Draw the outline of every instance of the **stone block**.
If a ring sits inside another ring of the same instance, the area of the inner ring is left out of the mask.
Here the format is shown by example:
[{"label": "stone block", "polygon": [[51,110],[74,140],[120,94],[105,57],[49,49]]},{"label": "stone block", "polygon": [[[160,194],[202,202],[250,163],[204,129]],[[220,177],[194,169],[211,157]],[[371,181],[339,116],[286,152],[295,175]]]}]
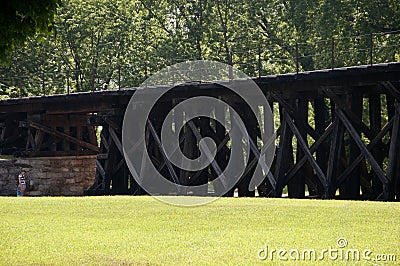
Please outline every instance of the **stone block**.
[{"label": "stone block", "polygon": [[74,160],[71,160],[71,165],[75,166],[79,166],[83,165],[83,161],[78,159]]},{"label": "stone block", "polygon": [[83,176],[82,178],[82,175],[77,175],[75,178],[75,182],[78,183],[83,182],[85,180]]},{"label": "stone block", "polygon": [[78,192],[80,193],[76,195],[83,194],[83,188],[78,186],[72,186],[68,189],[72,192]]},{"label": "stone block", "polygon": [[65,167],[61,167],[60,170],[62,172],[68,172],[71,170],[69,168]]},{"label": "stone block", "polygon": [[28,191],[26,194],[26,195],[31,196],[41,196],[42,194],[42,192],[40,191]]},{"label": "stone block", "polygon": [[0,174],[8,174],[8,168],[0,166]]},{"label": "stone block", "polygon": [[65,184],[72,184],[76,182],[75,179],[71,178],[67,178],[69,179],[65,179]]}]

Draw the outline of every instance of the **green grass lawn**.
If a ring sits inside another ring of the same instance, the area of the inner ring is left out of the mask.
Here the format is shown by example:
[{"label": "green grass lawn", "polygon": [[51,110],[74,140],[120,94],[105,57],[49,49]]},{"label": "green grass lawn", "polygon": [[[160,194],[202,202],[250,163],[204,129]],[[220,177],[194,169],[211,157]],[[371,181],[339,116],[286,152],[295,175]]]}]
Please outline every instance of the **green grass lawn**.
[{"label": "green grass lawn", "polygon": [[[329,265],[345,264],[344,260],[330,260],[327,253],[324,261],[296,261],[290,258],[288,253],[298,249],[299,254],[305,250],[315,249],[320,254],[322,249],[336,249],[340,250],[359,249],[361,253],[366,249],[372,250],[368,257],[373,258],[378,254],[396,254],[397,262],[376,263],[379,265],[398,264],[400,260],[400,203],[304,200],[249,198],[222,198],[210,204],[198,207],[176,207],[165,204],[146,196],[139,197],[115,196],[111,197],[26,197],[22,198],[10,197],[0,197],[0,264],[5,265],[180,265],[288,265],[310,264]],[[268,249],[285,249],[287,261],[282,261],[273,252],[273,261],[269,257],[264,260],[258,259],[258,252],[268,244]],[[346,238],[349,245],[342,249],[337,246],[337,240],[342,237]],[[358,263],[351,260],[351,264],[368,265],[372,262],[361,259]],[[291,253],[292,257],[296,258],[296,253]]]}]

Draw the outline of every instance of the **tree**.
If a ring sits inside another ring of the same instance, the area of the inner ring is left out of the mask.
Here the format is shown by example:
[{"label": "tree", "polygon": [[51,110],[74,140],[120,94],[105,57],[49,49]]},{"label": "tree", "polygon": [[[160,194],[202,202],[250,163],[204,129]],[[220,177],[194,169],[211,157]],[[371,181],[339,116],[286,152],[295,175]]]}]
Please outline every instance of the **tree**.
[{"label": "tree", "polygon": [[16,45],[24,44],[28,37],[33,36],[38,33],[48,33],[51,31],[57,8],[60,4],[62,0],[21,1],[7,0],[2,3],[2,7],[0,10],[0,61],[6,61],[11,54]]},{"label": "tree", "polygon": [[[245,0],[113,0],[64,0],[57,10],[53,34],[41,35],[42,42],[38,43],[36,38],[30,37],[25,41],[26,45],[14,50],[8,66],[0,66],[0,87],[9,97],[57,93],[65,93],[67,87],[73,92],[114,88],[139,86],[150,75],[169,65],[187,60],[202,59],[228,63],[232,60],[233,66],[252,76],[296,72],[296,51],[299,56],[299,71],[330,68],[332,63],[332,37],[334,37],[334,67],[368,64],[370,56],[370,34],[376,32],[400,31],[400,0]],[[400,34],[373,34],[373,56],[376,63],[400,60],[399,46]]]}]

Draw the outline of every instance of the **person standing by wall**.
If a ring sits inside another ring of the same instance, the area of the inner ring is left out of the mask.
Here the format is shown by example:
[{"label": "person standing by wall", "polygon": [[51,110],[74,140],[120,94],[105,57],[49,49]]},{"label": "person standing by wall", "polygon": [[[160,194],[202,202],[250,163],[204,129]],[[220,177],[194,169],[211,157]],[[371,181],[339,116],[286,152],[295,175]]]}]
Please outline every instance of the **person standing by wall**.
[{"label": "person standing by wall", "polygon": [[24,196],[26,188],[26,178],[25,176],[26,172],[25,170],[21,170],[21,174],[19,174],[17,184],[17,196]]}]

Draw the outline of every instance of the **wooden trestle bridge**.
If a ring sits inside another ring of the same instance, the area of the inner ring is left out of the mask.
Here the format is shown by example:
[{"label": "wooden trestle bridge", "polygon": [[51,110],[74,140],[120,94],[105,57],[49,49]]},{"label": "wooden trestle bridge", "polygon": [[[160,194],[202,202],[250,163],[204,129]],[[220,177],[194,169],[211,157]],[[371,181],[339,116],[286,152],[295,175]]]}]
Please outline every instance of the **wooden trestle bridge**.
[{"label": "wooden trestle bridge", "polygon": [[[258,196],[281,197],[287,189],[288,197],[299,198],[305,197],[386,200],[400,200],[400,62],[368,66],[362,66],[253,78],[267,98],[276,118],[276,153],[270,171],[255,191],[250,191],[248,187],[260,150],[259,135],[265,129],[258,125],[255,116],[241,99],[220,86],[210,83],[183,84],[178,86],[155,106],[148,124],[152,130],[147,130],[146,144],[154,166],[167,178],[172,179],[172,175],[178,177],[176,181],[188,184],[205,183],[217,177],[215,163],[195,173],[185,172],[165,161],[159,143],[162,120],[172,107],[184,99],[200,95],[217,97],[231,105],[242,118],[256,150],[252,150],[246,170],[236,186],[239,196]],[[89,195],[118,194],[145,194],[131,175],[124,158],[122,144],[122,125],[125,109],[135,89],[129,89],[12,99],[0,101],[0,154],[33,157],[97,155],[95,183],[85,192]],[[195,157],[198,151],[196,132],[212,137],[219,147],[215,160],[221,169],[225,167],[230,156],[228,130],[231,121],[226,114],[226,125],[216,124],[209,118],[203,117],[193,120],[195,127],[186,125],[181,135],[181,148],[184,154]],[[184,113],[175,113],[174,122],[183,123]],[[263,115],[263,106],[259,106],[259,116]],[[100,137],[96,135],[96,129],[101,129]],[[225,195],[233,196],[233,189]],[[214,112],[224,112],[227,110],[210,110]]]}]

